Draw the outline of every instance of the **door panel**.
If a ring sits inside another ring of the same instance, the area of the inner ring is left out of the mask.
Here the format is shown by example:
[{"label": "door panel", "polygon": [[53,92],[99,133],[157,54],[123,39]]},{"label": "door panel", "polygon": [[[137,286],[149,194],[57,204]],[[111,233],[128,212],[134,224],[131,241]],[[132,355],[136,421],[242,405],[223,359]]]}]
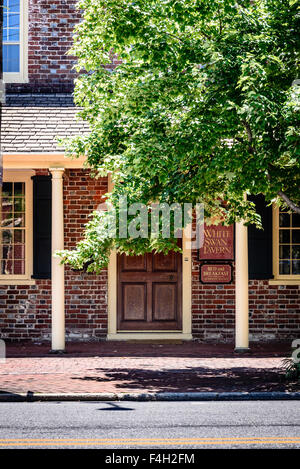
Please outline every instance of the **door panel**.
[{"label": "door panel", "polygon": [[176,293],[177,289],[177,284],[173,283],[163,284],[153,283],[153,320],[158,321],[162,320],[165,321],[172,321],[176,320],[177,310],[177,297]]},{"label": "door panel", "polygon": [[174,272],[177,271],[177,265],[178,253],[172,252],[167,255],[163,255],[162,253],[157,254],[153,254],[153,271],[166,271],[170,272],[170,271]]},{"label": "door panel", "polygon": [[146,256],[124,256],[126,255],[122,256],[122,270],[125,271],[134,271],[132,272],[141,271],[145,271],[147,270],[146,261]]},{"label": "door panel", "polygon": [[180,253],[170,252],[168,255],[149,253],[142,256],[126,256],[123,254],[118,256],[118,309],[117,314],[118,330],[129,330],[133,331],[152,330],[181,330],[182,326],[182,274],[181,276],[182,257]]},{"label": "door panel", "polygon": [[147,283],[136,284],[124,283],[122,286],[122,290],[123,296],[122,300],[123,304],[123,320],[126,321],[138,320],[145,321],[147,314],[146,304],[147,292]]}]

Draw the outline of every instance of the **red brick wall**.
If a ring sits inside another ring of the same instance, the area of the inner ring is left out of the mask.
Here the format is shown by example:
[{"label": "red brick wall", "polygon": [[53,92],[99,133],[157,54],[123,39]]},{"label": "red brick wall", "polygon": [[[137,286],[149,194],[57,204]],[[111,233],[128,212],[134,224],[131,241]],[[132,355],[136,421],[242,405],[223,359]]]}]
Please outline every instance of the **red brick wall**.
[{"label": "red brick wall", "polygon": [[[10,286],[0,285],[0,338],[15,340],[19,339],[23,340],[28,339],[37,340],[50,338],[51,314],[51,280],[36,280],[36,285]],[[106,335],[107,329],[107,272],[97,275],[75,272],[66,266],[65,275],[66,333],[67,339],[75,339],[98,338]],[[72,248],[80,238],[84,225],[88,220],[88,216],[102,201],[102,195],[107,192],[107,181],[103,179],[91,179],[86,171],[76,170],[66,170],[64,177],[64,186],[65,248]],[[37,171],[37,174],[46,174],[45,170]]]},{"label": "red brick wall", "polygon": [[[250,341],[263,340],[267,341],[278,340],[288,340],[299,337],[300,331],[300,286],[271,286],[267,280],[250,280],[249,285],[249,333]],[[233,341],[235,332],[235,283],[227,285],[204,285],[199,282],[199,263],[197,259],[197,253],[193,251],[192,282],[192,326],[193,336],[206,341]]]},{"label": "red brick wall", "polygon": [[[267,281],[250,281],[249,291],[250,309],[250,340],[292,340],[300,335],[300,286],[270,286]],[[2,338],[39,340],[50,338],[51,307],[51,280],[37,280],[35,285],[27,286],[0,286],[0,329]],[[65,271],[66,327],[67,339],[71,340],[78,339],[82,340],[105,337],[107,330],[107,272],[97,275],[75,272],[67,266]],[[199,282],[199,263],[195,252],[193,252],[192,283],[192,324],[194,337],[207,341],[233,341],[235,322],[235,285],[204,285]],[[107,192],[107,181],[103,179],[90,179],[87,171],[77,170],[66,170],[64,177],[65,248],[72,248],[80,239],[84,225],[88,220],[88,216],[103,200],[101,196]],[[45,169],[37,174],[46,174]]]},{"label": "red brick wall", "polygon": [[[86,338],[91,336],[95,337],[104,336],[107,332],[107,270],[100,275],[74,272],[68,267],[66,267],[65,275],[66,323],[67,335],[70,339],[78,337]],[[66,172],[64,179],[64,199],[65,209],[64,213],[65,221],[65,248],[69,249],[73,248],[80,239],[85,224],[88,220],[91,213],[97,207],[99,203],[103,202],[102,195],[107,192],[107,179],[91,179],[88,175],[88,171],[75,170],[71,170]]]},{"label": "red brick wall", "polygon": [[66,54],[72,44],[72,32],[75,24],[79,22],[80,16],[79,10],[75,10],[76,0],[29,0],[29,6],[28,52],[28,62],[29,84],[15,84],[7,85],[7,92],[42,92],[46,93],[65,92],[70,92],[73,88],[73,81],[75,74],[72,68],[75,58]]},{"label": "red brick wall", "polygon": [[[29,83],[25,84],[7,84],[6,89],[7,93],[42,93],[50,94],[57,93],[68,93],[72,92],[74,87],[73,83],[76,73],[72,66],[76,63],[76,58],[67,54],[72,45],[74,27],[80,20],[81,14],[75,7],[77,0],[29,0],[28,55],[28,73]],[[112,56],[112,63],[105,66],[110,70],[122,62],[118,58]]]}]

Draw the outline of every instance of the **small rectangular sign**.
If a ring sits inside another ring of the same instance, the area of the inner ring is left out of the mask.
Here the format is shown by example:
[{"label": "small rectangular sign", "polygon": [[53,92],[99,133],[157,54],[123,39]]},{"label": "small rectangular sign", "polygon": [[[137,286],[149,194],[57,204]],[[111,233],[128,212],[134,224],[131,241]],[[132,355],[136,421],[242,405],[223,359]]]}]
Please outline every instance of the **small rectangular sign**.
[{"label": "small rectangular sign", "polygon": [[232,281],[232,266],[229,264],[216,264],[209,263],[200,265],[200,280],[203,284],[212,283],[210,284],[231,283]]},{"label": "small rectangular sign", "polygon": [[234,225],[227,226],[219,225],[208,225],[204,224],[204,241],[203,245],[199,250],[198,255],[200,260],[234,260]]}]

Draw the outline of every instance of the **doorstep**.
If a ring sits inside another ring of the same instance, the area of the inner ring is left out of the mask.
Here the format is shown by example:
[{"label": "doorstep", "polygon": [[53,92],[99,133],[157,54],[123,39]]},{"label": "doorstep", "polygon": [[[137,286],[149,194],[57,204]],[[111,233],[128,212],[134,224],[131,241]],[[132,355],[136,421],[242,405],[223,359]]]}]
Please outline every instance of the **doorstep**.
[{"label": "doorstep", "polygon": [[122,331],[115,333],[109,333],[107,336],[107,341],[124,341],[134,343],[155,343],[164,343],[168,344],[175,343],[181,343],[184,341],[192,341],[193,339],[192,334],[180,332],[138,332]]}]

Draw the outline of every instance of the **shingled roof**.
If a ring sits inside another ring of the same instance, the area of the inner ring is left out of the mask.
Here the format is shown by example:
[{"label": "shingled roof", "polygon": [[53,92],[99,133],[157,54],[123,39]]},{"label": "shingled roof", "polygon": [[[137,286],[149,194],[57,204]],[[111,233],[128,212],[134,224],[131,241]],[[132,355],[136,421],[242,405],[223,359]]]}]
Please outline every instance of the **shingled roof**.
[{"label": "shingled roof", "polygon": [[81,135],[89,132],[88,124],[75,118],[79,110],[74,107],[72,100],[68,96],[54,95],[49,96],[45,95],[28,95],[22,96],[18,95],[12,100],[10,95],[6,100],[7,104],[3,106],[1,132],[1,148],[3,153],[54,152],[62,152],[63,148],[57,145],[57,137],[63,137]]}]

